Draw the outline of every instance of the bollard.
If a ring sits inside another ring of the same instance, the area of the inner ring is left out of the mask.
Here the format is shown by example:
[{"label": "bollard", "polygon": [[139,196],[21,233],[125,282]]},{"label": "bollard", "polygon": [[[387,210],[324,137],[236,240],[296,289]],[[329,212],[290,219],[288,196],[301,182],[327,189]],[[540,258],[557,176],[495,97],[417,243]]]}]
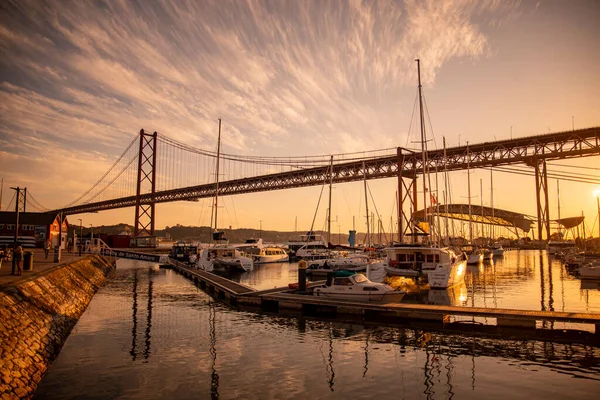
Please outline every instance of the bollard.
[{"label": "bollard", "polygon": [[60,262],[61,254],[61,250],[59,246],[55,247],[54,258],[54,262],[56,263]]},{"label": "bollard", "polygon": [[298,292],[304,294],[306,291],[306,276],[307,262],[303,259],[298,262]]}]

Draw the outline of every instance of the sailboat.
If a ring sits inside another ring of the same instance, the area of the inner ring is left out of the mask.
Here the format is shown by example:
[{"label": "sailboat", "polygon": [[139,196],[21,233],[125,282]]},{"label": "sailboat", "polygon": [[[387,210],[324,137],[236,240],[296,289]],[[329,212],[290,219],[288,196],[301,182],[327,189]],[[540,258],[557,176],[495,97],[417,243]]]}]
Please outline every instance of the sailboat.
[{"label": "sailboat", "polygon": [[[220,154],[221,132],[221,120],[219,117],[219,127],[217,151],[215,192],[214,213],[214,229],[212,232],[212,246],[201,251],[196,264],[200,269],[211,270],[214,268],[223,268],[245,272],[253,271],[253,260],[243,255],[241,251],[234,246],[230,246],[228,242],[224,237],[224,232],[218,230],[218,206],[219,184],[219,168]],[[211,230],[213,221],[211,216]]]},{"label": "sailboat", "polygon": [[[382,264],[386,272],[390,275],[394,275],[418,277],[425,275],[431,288],[448,288],[463,282],[466,269],[464,260],[457,256],[452,249],[416,244],[398,244],[384,249],[386,256],[384,260],[376,264]],[[426,199],[427,201],[425,182],[427,174],[426,150],[425,146],[426,140],[424,126],[422,91],[420,75],[420,60],[417,59],[418,73],[421,135],[423,162],[424,210],[427,217]]]},{"label": "sailboat", "polygon": [[[493,257],[503,257],[504,255],[504,248],[503,248],[501,243],[497,242],[494,242],[492,246]],[[493,170],[494,169],[490,168],[491,193],[491,199],[492,217],[493,221],[494,219],[494,213],[495,211],[494,206],[493,183]],[[492,230],[492,238],[494,241],[494,228],[493,224],[491,228]]]}]

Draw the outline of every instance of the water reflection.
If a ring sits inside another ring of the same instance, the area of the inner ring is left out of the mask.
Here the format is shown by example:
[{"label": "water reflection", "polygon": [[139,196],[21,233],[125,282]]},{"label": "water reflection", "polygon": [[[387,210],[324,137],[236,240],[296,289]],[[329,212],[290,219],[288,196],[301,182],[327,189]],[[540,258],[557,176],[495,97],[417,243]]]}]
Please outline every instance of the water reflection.
[{"label": "water reflection", "polygon": [[[185,278],[171,271],[146,272],[147,268],[135,268],[118,276],[99,291],[77,325],[36,394],[40,398],[70,398],[85,393],[91,398],[207,398],[256,398],[327,397],[356,398],[394,395],[403,398],[484,398],[491,393],[500,393],[511,384],[522,388],[513,395],[521,398],[561,396],[584,397],[600,390],[600,348],[589,345],[434,332],[423,329],[403,328],[296,317],[292,318],[232,310],[215,301]],[[495,297],[487,282],[494,282],[494,263],[470,275],[468,283],[451,291],[433,292],[433,298],[442,297],[443,301],[475,304],[483,298],[469,295],[485,292],[488,300]],[[143,352],[136,343],[138,324],[146,320]],[[581,378],[574,388],[572,377]],[[144,363],[130,362],[143,357]],[[85,367],[86,374],[77,373]]]},{"label": "water reflection", "polygon": [[138,271],[137,268],[134,272],[133,280],[132,299],[133,297],[132,306],[132,342],[130,354],[132,356],[132,360],[135,361],[137,357],[136,345],[137,335],[137,299],[138,293],[137,295],[138,279]]},{"label": "water reflection", "polygon": [[219,389],[219,376],[216,370],[216,362],[217,358],[216,345],[216,313],[215,306],[213,301],[209,301],[209,327],[210,343],[210,347],[209,351],[211,356],[211,382],[210,387],[211,399],[219,399],[218,387]]}]

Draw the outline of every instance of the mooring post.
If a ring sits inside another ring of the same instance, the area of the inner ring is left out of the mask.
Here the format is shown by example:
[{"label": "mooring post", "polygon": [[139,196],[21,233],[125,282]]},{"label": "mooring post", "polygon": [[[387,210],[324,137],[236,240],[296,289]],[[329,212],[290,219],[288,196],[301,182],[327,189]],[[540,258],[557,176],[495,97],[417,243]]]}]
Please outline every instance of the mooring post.
[{"label": "mooring post", "polygon": [[298,289],[299,293],[305,293],[306,291],[306,275],[307,263],[305,260],[301,259],[298,263]]}]

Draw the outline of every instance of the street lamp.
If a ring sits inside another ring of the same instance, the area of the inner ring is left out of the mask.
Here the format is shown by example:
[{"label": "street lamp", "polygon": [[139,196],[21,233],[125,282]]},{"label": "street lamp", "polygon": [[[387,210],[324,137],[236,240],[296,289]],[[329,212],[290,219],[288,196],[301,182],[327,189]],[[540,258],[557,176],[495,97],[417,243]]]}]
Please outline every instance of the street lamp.
[{"label": "street lamp", "polygon": [[93,226],[91,223],[90,226],[91,235],[90,242],[90,246],[93,246]]},{"label": "street lamp", "polygon": [[81,256],[82,250],[82,219],[78,219],[78,220],[80,223],[80,229],[79,246],[79,256]]}]

